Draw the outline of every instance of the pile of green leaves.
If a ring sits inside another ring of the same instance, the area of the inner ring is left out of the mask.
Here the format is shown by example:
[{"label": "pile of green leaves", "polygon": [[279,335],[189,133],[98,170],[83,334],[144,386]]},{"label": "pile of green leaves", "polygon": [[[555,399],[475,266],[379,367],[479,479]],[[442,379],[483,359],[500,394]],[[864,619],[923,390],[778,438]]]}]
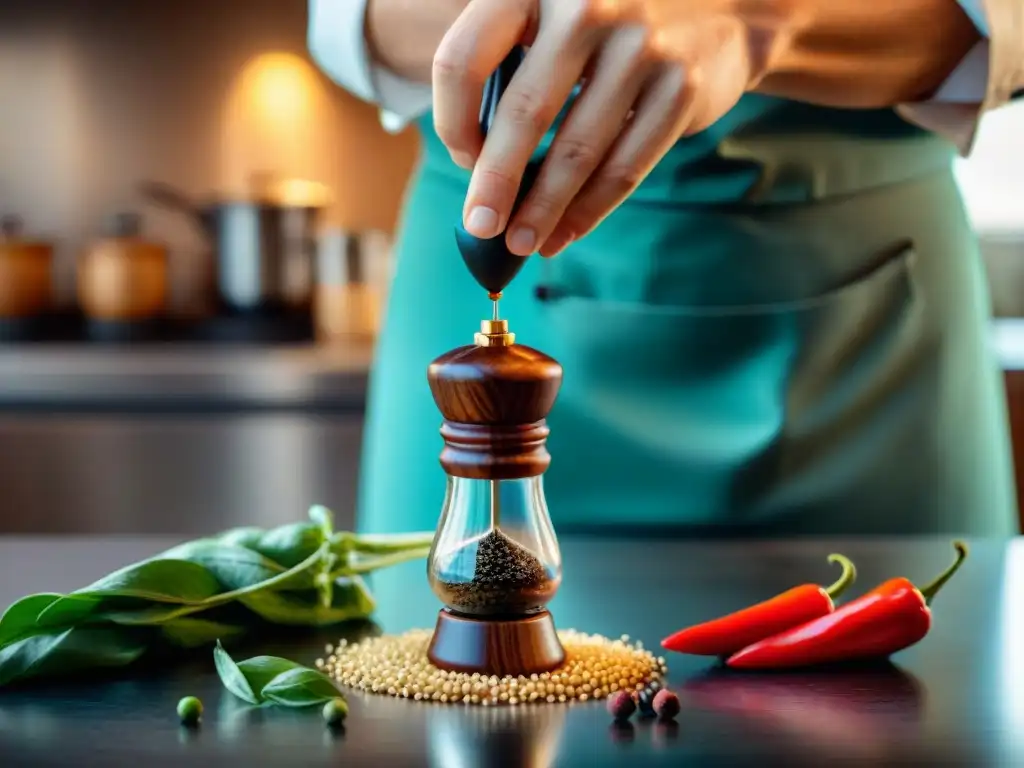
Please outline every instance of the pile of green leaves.
[{"label": "pile of green leaves", "polygon": [[26,596],[9,607],[0,618],[0,686],[22,680],[132,664],[152,651],[197,648],[244,634],[263,624],[321,627],[370,617],[376,605],[361,575],[404,561],[427,557],[433,532],[396,536],[366,536],[334,531],[331,512],[320,506],[311,508],[308,521],[268,530],[248,527],[182,544],[156,556],[117,571],[87,587],[68,594],[45,593]]}]

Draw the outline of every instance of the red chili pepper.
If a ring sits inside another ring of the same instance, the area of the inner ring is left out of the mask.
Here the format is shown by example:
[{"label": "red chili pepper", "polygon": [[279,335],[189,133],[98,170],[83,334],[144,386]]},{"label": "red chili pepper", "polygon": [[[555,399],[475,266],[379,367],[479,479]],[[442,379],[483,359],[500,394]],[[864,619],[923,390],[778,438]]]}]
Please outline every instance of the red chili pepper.
[{"label": "red chili pepper", "polygon": [[839,579],[828,588],[813,584],[798,586],[768,600],[717,619],[681,630],[662,641],[662,647],[672,651],[696,655],[727,656],[753,643],[832,612],[834,608],[834,600],[856,580],[856,567],[847,557],[832,553],[828,558],[829,562],[839,563],[844,571]]},{"label": "red chili pepper", "polygon": [[967,545],[957,540],[953,544],[957,553],[955,562],[932,583],[920,590],[906,578],[900,577],[885,582],[861,597],[848,603],[831,613],[750,645],[729,658],[726,665],[740,669],[790,668],[850,661],[884,658],[913,645],[925,637],[931,628],[930,602],[942,587],[957,571],[968,554]]}]

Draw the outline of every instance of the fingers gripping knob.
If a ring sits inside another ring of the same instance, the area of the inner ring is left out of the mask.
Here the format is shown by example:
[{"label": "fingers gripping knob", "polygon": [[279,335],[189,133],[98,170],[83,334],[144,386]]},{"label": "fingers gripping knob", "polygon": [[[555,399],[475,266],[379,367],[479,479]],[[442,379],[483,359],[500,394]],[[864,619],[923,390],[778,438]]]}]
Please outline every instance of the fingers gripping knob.
[{"label": "fingers gripping knob", "polygon": [[[471,275],[490,294],[500,293],[517,275],[525,263],[525,258],[511,252],[507,246],[504,231],[491,238],[479,238],[467,231],[461,223],[454,228],[457,246]],[[526,53],[521,46],[516,46],[485,84],[480,114],[481,135],[486,136],[494,120],[498,104]],[[538,159],[530,162],[524,172],[522,181],[512,212],[513,216],[538,178],[542,161]]]}]

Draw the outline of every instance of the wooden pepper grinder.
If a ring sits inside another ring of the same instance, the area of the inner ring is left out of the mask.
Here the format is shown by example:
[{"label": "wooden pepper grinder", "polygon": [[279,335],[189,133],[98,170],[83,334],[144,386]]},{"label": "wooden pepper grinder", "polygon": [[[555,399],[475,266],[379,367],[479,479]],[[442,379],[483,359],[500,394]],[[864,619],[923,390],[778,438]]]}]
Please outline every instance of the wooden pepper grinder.
[{"label": "wooden pepper grinder", "polygon": [[549,430],[545,421],[561,386],[562,368],[552,357],[516,342],[504,319],[484,320],[474,344],[457,348],[436,359],[427,370],[432,394],[443,416],[441,463],[448,475],[446,501],[428,560],[428,576],[432,589],[444,603],[429,651],[429,659],[440,668],[493,675],[542,673],[558,666],[565,657],[547,606],[561,582],[561,556],[544,497],[542,476],[551,462],[545,443]]},{"label": "wooden pepper grinder", "polygon": [[[428,561],[428,576],[432,589],[444,604],[427,654],[434,665],[444,669],[493,675],[541,673],[558,667],[566,657],[547,606],[561,583],[561,555],[544,496],[542,477],[549,465],[546,418],[557,397],[563,376],[560,363],[536,349],[517,343],[507,321],[499,316],[500,293],[514,277],[525,259],[507,252],[503,237],[480,241],[462,230],[457,230],[457,244],[471,273],[493,300],[492,319],[483,320],[472,344],[456,348],[434,360],[427,372],[433,398],[443,416],[441,463],[449,478],[446,500]],[[523,55],[517,49],[488,82],[481,119],[485,133],[497,102]]]}]

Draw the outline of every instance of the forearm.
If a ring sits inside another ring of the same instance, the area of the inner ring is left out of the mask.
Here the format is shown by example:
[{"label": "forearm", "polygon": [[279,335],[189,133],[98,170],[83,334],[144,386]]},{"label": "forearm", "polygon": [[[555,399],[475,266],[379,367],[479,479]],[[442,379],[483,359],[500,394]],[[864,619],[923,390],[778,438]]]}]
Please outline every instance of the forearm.
[{"label": "forearm", "polygon": [[375,0],[368,0],[365,34],[372,60],[398,76],[414,82],[430,84],[433,55],[448,29],[467,0]]},{"label": "forearm", "polygon": [[979,32],[955,0],[903,0],[898,3],[880,3],[861,0],[752,0],[738,4],[749,19],[749,26],[771,41],[770,51],[752,88],[758,92],[826,106],[845,108],[881,108],[929,97],[944,81],[980,38]]}]

